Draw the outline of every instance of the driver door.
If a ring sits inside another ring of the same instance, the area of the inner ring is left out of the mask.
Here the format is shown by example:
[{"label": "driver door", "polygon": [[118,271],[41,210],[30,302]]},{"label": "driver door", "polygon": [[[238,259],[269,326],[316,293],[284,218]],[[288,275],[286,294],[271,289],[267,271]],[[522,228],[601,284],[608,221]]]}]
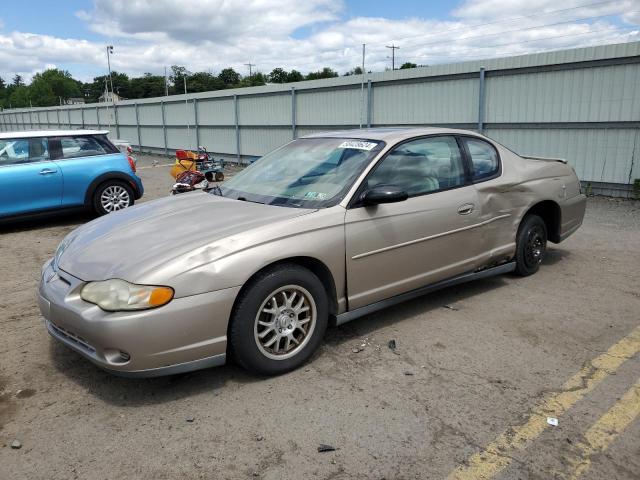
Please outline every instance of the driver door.
[{"label": "driver door", "polygon": [[478,196],[465,170],[460,148],[455,138],[450,136],[416,138],[402,143],[389,152],[364,181],[356,196],[366,189],[382,184],[394,185],[406,191],[410,197],[403,202],[366,206],[356,203],[347,210],[345,224],[347,281],[349,309],[357,308],[472,270],[482,263],[482,242],[475,227],[479,222]]}]

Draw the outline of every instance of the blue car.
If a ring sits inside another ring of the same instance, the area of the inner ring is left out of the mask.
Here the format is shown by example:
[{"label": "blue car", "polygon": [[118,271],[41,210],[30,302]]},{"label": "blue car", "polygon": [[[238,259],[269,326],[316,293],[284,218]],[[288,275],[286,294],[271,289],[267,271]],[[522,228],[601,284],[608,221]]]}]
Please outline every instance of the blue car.
[{"label": "blue car", "polygon": [[136,174],[136,167],[134,159],[120,152],[107,138],[107,131],[71,130],[59,131],[0,132],[0,220],[20,216],[38,214],[52,210],[89,208],[102,215],[128,207],[143,195],[142,181]]}]

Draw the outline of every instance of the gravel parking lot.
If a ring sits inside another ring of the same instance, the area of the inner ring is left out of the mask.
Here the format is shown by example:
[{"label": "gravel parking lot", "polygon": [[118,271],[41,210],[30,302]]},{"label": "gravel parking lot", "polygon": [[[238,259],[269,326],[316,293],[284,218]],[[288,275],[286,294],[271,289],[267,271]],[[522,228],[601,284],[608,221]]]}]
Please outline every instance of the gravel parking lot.
[{"label": "gravel parking lot", "polygon": [[[395,479],[441,479],[453,474],[461,478],[534,479],[569,478],[577,472],[589,479],[637,479],[640,471],[640,279],[640,202],[590,198],[584,226],[563,244],[551,246],[541,271],[529,279],[503,276],[455,287],[364,317],[340,328],[329,328],[323,347],[304,368],[276,378],[255,378],[234,365],[166,378],[132,381],[107,374],[51,339],[44,328],[34,299],[41,266],[51,255],[64,235],[92,217],[84,213],[0,226],[0,479],[134,478]],[[168,194],[171,184],[166,157],[154,168],[151,156],[143,155],[138,162],[148,201]],[[318,452],[320,444],[332,445],[334,451]],[[558,418],[558,426],[548,425],[547,417]],[[202,221],[223,222],[219,217]],[[11,448],[16,439],[22,448]]]}]

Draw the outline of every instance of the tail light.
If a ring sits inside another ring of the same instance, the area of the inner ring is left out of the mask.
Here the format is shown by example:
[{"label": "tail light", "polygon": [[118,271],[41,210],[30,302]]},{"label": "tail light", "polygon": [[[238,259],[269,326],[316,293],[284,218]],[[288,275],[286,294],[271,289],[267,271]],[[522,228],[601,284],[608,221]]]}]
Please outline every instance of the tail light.
[{"label": "tail light", "polygon": [[130,156],[127,156],[127,159],[129,163],[131,169],[133,173],[136,173],[136,163],[134,158]]}]

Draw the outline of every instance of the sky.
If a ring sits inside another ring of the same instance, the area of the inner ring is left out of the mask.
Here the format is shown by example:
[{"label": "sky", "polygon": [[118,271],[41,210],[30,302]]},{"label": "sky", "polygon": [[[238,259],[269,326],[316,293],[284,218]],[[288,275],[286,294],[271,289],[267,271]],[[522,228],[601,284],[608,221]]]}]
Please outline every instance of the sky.
[{"label": "sky", "polygon": [[0,12],[0,77],[9,80],[17,73],[28,80],[37,72],[54,67],[68,70],[76,78],[86,81],[107,72],[106,45],[114,45],[111,68],[135,77],[146,72],[162,74],[166,66],[183,65],[190,71],[208,71],[216,73],[229,65],[245,76],[248,72],[247,63],[255,64],[254,71],[269,72],[276,67],[299,70],[304,74],[328,66],[343,74],[361,63],[362,43],[366,44],[366,70],[379,71],[392,67],[388,45],[396,45],[396,67],[405,62],[427,65],[450,63],[601,44],[640,41],[640,0],[458,0],[396,0],[392,1],[358,0],[31,0],[14,1],[3,0],[4,5]]}]

